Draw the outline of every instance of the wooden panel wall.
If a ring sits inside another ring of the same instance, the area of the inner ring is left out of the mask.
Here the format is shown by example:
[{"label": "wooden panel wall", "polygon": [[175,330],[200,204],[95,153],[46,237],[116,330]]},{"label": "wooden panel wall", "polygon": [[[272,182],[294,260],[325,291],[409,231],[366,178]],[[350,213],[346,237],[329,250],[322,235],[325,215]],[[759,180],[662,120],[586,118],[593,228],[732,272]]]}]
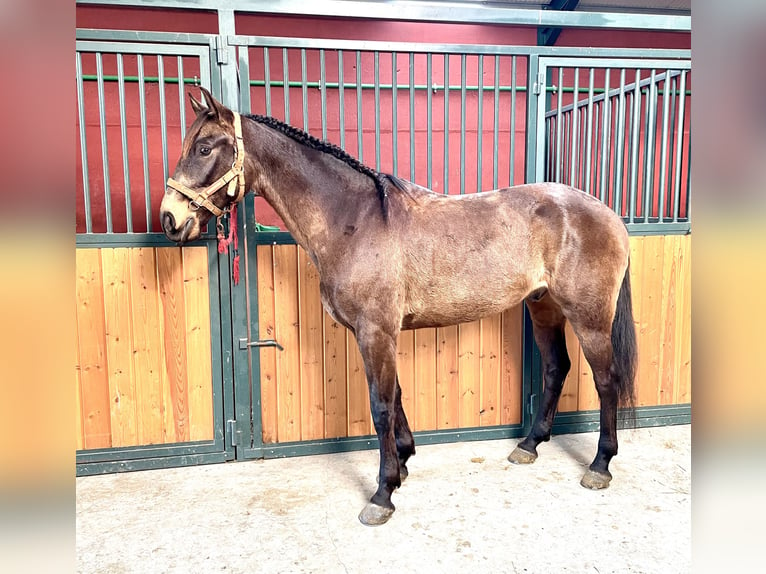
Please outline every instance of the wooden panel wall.
[{"label": "wooden panel wall", "polygon": [[157,444],[213,439],[212,382],[208,256],[206,247],[178,248],[84,248],[76,250],[77,355],[75,380],[77,399],[77,449],[89,449]]},{"label": "wooden panel wall", "polygon": [[[636,386],[637,406],[649,406],[690,403],[691,396],[691,236],[668,235],[664,236],[631,236],[631,282],[638,343],[638,368]],[[564,386],[559,406],[560,412],[597,409],[599,404],[590,369],[571,328],[567,325],[566,337],[572,368]]]},{"label": "wooden panel wall", "polygon": [[[258,246],[258,296],[260,338],[276,338],[285,348],[284,352],[269,348],[260,349],[263,441],[269,443],[375,434],[370,415],[368,391],[363,364],[354,336],[336,322],[321,308],[318,273],[303,250],[293,245]],[[413,430],[428,430],[488,426],[519,423],[521,419],[521,336],[522,315],[520,306],[499,315],[460,326],[403,332],[399,339],[398,369],[404,407]]]}]

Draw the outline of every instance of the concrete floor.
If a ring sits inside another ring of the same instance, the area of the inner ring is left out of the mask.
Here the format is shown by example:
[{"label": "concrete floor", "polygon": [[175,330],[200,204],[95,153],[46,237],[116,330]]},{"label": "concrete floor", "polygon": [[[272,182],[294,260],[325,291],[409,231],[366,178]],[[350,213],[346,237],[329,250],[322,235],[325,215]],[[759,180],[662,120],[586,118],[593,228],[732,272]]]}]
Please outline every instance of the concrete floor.
[{"label": "concrete floor", "polygon": [[431,573],[516,572],[539,573],[683,573],[691,570],[691,430],[689,425],[620,431],[620,453],[612,462],[613,485],[605,491],[588,491],[578,481],[594,455],[598,436],[594,433],[557,436],[539,448],[540,458],[531,466],[514,466],[505,459],[518,440],[504,440],[421,446],[409,465],[410,477],[392,498],[398,510],[386,525],[375,528],[363,527],[356,516],[374,491],[378,454],[372,451],[139,472],[78,478],[76,540],[78,573],[208,573]]}]

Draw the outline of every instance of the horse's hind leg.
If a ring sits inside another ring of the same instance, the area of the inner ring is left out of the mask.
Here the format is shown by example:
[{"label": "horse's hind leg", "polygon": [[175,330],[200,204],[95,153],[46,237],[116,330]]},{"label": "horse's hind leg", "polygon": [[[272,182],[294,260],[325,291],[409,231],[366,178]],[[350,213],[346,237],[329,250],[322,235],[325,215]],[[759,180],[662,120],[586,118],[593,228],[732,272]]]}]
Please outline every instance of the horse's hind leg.
[{"label": "horse's hind leg", "polygon": [[509,461],[517,464],[532,463],[537,457],[537,447],[541,442],[550,440],[552,425],[564,382],[571,365],[567,351],[564,332],[565,319],[560,308],[546,293],[540,300],[527,300],[527,306],[530,312],[533,324],[533,333],[541,354],[544,378],[544,389],[543,396],[530,433],[508,457]]},{"label": "horse's hind leg", "polygon": [[395,409],[396,410],[395,421],[395,438],[399,462],[400,480],[403,481],[408,477],[408,470],[406,464],[409,458],[415,454],[415,442],[402,405],[401,394],[401,390],[397,375],[396,386]]}]

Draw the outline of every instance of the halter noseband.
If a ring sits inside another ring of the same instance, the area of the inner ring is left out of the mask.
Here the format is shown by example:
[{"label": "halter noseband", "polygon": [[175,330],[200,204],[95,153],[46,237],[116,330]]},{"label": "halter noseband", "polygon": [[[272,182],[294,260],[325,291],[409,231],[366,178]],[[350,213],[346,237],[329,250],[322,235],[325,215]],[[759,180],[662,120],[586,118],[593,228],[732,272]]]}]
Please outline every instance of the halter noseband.
[{"label": "halter noseband", "polygon": [[236,143],[235,158],[231,168],[222,176],[210,185],[200,191],[194,191],[171,177],[167,181],[166,186],[186,196],[190,201],[190,207],[195,210],[204,207],[220,220],[230,209],[220,209],[209,200],[210,196],[228,184],[227,195],[234,196],[238,184],[238,189],[232,205],[241,200],[245,192],[244,157],[244,148],[241,124],[241,116],[234,111],[234,126]]}]

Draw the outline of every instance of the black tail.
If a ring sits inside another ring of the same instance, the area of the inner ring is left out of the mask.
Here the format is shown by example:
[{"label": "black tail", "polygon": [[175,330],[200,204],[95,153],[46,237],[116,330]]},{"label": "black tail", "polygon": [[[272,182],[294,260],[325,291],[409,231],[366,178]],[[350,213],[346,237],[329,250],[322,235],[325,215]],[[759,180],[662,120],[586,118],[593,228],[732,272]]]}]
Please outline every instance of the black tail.
[{"label": "black tail", "polygon": [[637,346],[635,328],[633,317],[630,278],[630,264],[628,263],[618,296],[616,311],[612,326],[611,339],[613,351],[612,368],[618,390],[619,404],[627,408],[626,420],[634,420],[635,397],[634,386],[637,358]]}]

